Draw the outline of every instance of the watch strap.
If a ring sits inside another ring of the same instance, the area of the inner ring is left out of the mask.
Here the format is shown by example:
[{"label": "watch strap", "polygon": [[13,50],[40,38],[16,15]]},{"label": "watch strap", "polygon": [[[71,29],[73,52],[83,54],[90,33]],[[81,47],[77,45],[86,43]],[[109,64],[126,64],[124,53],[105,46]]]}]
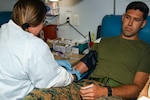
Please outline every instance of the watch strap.
[{"label": "watch strap", "polygon": [[112,96],[112,90],[110,86],[106,86],[106,87],[108,91],[108,96]]}]

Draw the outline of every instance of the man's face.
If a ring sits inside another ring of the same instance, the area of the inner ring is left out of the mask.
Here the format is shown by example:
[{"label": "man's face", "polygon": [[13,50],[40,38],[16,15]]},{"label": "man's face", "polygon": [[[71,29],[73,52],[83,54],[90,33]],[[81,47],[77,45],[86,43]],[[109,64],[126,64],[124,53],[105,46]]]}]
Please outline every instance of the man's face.
[{"label": "man's face", "polygon": [[128,10],[122,17],[122,37],[126,39],[134,40],[138,39],[138,33],[141,27],[142,29],[146,23],[146,20],[143,19],[143,12],[139,11],[141,10],[136,10],[130,9],[132,10]]}]

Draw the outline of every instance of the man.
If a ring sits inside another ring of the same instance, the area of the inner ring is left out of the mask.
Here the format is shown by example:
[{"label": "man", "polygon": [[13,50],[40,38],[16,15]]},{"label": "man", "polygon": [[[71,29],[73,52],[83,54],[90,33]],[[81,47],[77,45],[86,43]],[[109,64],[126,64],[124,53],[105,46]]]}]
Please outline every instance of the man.
[{"label": "man", "polygon": [[[148,79],[150,71],[150,65],[149,61],[150,57],[150,45],[147,44],[138,38],[138,33],[140,29],[144,27],[146,23],[146,19],[149,12],[149,9],[145,3],[139,1],[136,1],[132,2],[127,6],[125,14],[123,14],[122,19],[122,32],[120,36],[109,38],[102,38],[101,42],[93,45],[92,50],[96,50],[98,54],[96,66],[94,70],[87,80],[82,80],[77,83],[73,83],[70,85],[65,87],[59,88],[53,88],[45,90],[36,90],[32,92],[36,95],[40,94],[45,95],[43,94],[46,90],[47,96],[49,92],[52,100],[56,100],[62,98],[72,100],[82,100],[80,99],[89,100],[96,100],[94,99],[100,100],[107,99],[105,100],[111,99],[109,100],[118,99],[136,99]],[[88,62],[82,59],[76,66],[87,66]],[[34,93],[38,91],[38,94]],[[35,97],[32,94],[33,98]],[[30,99],[30,94],[29,97]]]}]

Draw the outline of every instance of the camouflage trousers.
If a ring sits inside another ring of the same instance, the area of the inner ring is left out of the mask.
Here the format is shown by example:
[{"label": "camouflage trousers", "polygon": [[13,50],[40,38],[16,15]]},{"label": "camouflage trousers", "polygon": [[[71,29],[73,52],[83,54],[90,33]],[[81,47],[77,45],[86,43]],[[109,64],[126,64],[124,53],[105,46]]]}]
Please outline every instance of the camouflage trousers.
[{"label": "camouflage trousers", "polygon": [[[35,89],[24,98],[24,100],[82,100],[81,95],[80,97],[79,91],[81,86],[85,86],[93,83],[95,84],[99,84],[100,86],[100,83],[92,80],[88,80],[84,79],[85,80],[80,81],[76,83],[77,82],[74,82],[71,84],[67,86],[61,87],[53,87],[45,89],[46,88],[42,89],[37,89],[37,88]],[[102,97],[95,99],[98,100],[123,100],[123,99],[119,97],[115,97],[111,96],[113,97]]]}]

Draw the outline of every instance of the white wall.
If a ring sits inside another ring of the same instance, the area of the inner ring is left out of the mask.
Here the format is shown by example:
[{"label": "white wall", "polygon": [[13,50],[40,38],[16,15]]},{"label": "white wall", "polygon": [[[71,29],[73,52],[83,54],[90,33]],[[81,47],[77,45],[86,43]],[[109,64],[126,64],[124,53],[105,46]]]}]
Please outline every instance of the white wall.
[{"label": "white wall", "polygon": [[[115,11],[116,9],[116,14],[123,14],[125,11],[125,9],[128,4],[133,1],[138,1],[136,0],[116,0],[116,6]],[[150,0],[137,0],[140,1],[145,2],[150,9]],[[150,16],[150,11],[149,14]]]},{"label": "white wall", "polygon": [[13,6],[16,2],[18,0],[0,0],[0,11],[12,11],[13,7]]},{"label": "white wall", "polygon": [[[60,2],[59,0],[60,8],[60,15],[56,17],[52,17],[48,18],[50,23],[55,24],[61,24],[66,22],[66,17],[69,15],[71,18],[71,24],[73,24],[80,32],[86,36],[90,30],[91,33],[95,33],[95,37],[96,37],[97,27],[100,23],[101,25],[101,21],[104,15],[109,14],[114,14],[114,0],[61,0]],[[63,25],[65,26],[58,27],[58,32],[57,30],[58,36],[58,37],[62,37],[70,39],[82,39],[84,38],[80,35],[69,26],[67,25]],[[136,0],[116,0],[115,14],[123,14],[128,3]],[[18,0],[0,0],[0,11],[11,11],[13,7],[14,3]],[[75,15],[79,15],[79,25],[74,25],[73,20],[74,20],[73,16]],[[140,1],[144,1],[149,7],[150,9],[150,0],[142,0]]]},{"label": "white wall", "polygon": [[[102,17],[107,14],[112,14],[113,12],[113,0],[63,0],[59,2],[60,4],[60,18],[59,22],[61,23],[65,22],[66,18],[66,15],[71,15],[71,24],[73,24],[80,32],[86,36],[90,30],[91,33],[95,33],[95,36],[96,38],[97,26],[102,23],[101,22]],[[84,38],[80,35],[69,26],[66,25],[58,28],[58,37],[63,37],[73,39],[82,39]],[[75,15],[79,15],[79,25],[74,25],[74,20],[73,16]],[[65,28],[65,30],[64,31],[64,26]],[[67,1],[67,5],[66,3]]]}]

